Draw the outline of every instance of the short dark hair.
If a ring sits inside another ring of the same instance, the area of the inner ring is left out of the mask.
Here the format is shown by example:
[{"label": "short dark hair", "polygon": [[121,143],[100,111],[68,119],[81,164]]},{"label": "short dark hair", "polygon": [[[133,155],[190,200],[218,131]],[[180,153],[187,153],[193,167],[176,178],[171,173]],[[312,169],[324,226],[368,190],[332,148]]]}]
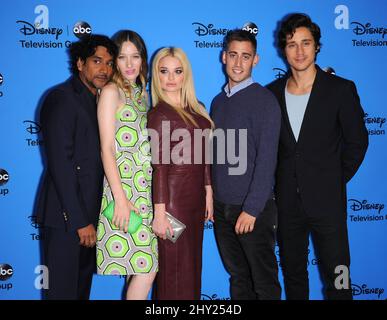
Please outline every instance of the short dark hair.
[{"label": "short dark hair", "polygon": [[278,34],[277,38],[279,47],[283,53],[285,49],[286,45],[287,37],[290,35],[292,38],[297,28],[304,27],[308,29],[311,33],[314,39],[316,47],[316,55],[320,51],[321,45],[320,40],[321,36],[321,32],[319,27],[316,23],[312,22],[311,18],[307,15],[302,13],[297,13],[287,16],[282,22]]},{"label": "short dark hair", "polygon": [[229,30],[224,38],[224,49],[227,51],[231,42],[234,41],[247,41],[251,43],[255,52],[256,52],[257,46],[257,42],[256,38],[253,34],[248,31],[241,29],[235,29],[233,30]]},{"label": "short dark hair", "polygon": [[112,57],[115,63],[118,51],[116,46],[113,41],[108,38],[108,37],[103,35],[91,34],[80,39],[79,41],[72,43],[69,49],[70,63],[70,69],[73,75],[77,75],[78,71],[77,62],[79,58],[85,63],[87,58],[94,55],[98,46],[101,46],[106,48],[108,52]]}]

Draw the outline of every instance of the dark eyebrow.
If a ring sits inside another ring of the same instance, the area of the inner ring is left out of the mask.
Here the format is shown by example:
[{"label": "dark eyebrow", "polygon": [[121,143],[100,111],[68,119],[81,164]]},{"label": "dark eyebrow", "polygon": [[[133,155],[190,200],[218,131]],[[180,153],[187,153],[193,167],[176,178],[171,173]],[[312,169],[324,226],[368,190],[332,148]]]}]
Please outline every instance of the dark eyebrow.
[{"label": "dark eyebrow", "polygon": [[[245,55],[253,56],[252,55],[252,54],[247,52],[243,52],[240,54]],[[228,51],[228,53],[239,54],[235,51]]]},{"label": "dark eyebrow", "polygon": [[[307,39],[302,39],[301,42],[309,41],[313,41],[313,39],[309,38],[305,38]],[[287,44],[296,43],[296,41],[294,40],[290,41],[288,41]]]},{"label": "dark eyebrow", "polygon": [[[96,59],[100,61],[104,60],[103,59],[102,57],[95,55],[91,56],[92,59]],[[109,62],[114,62],[114,59],[112,58],[107,61]]]}]

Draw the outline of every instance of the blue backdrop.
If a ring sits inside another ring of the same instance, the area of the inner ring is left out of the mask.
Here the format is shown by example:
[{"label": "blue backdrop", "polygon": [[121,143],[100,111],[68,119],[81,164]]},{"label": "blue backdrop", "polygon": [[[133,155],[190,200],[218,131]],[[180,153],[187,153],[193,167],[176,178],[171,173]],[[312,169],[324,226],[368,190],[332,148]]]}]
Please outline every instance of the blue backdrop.
[{"label": "blue backdrop", "polygon": [[[293,12],[306,12],[320,25],[322,32],[322,47],[317,63],[323,68],[332,67],[338,75],[355,81],[366,114],[365,120],[370,136],[370,145],[364,162],[357,174],[348,185],[348,222],[352,263],[352,277],[355,299],[386,299],[387,281],[386,271],[387,253],[385,249],[387,211],[384,206],[387,200],[385,182],[387,177],[384,168],[386,161],[386,113],[385,109],[386,93],[384,76],[387,72],[386,56],[387,40],[387,0],[351,1],[326,0],[322,1],[306,0],[218,1],[199,0],[191,1],[108,1],[35,1],[10,0],[2,2],[0,14],[1,46],[0,75],[0,219],[0,299],[40,299],[40,246],[39,229],[31,217],[37,190],[43,168],[40,149],[38,107],[44,91],[69,77],[66,49],[70,41],[77,40],[75,33],[89,32],[88,28],[74,30],[75,25],[82,21],[88,24],[92,32],[110,36],[120,29],[133,29],[142,34],[151,56],[159,47],[172,45],[184,48],[192,64],[198,98],[209,108],[212,99],[221,89],[225,82],[220,61],[221,41],[226,31],[253,22],[258,28],[258,50],[260,61],[253,74],[254,79],[265,85],[283,74],[286,68],[274,45],[274,31],[283,15]],[[202,299],[229,299],[229,283],[215,243],[212,224],[206,224],[204,244]],[[92,289],[92,299],[120,299],[124,278],[95,276]],[[309,261],[311,299],[322,299],[322,286],[318,272],[318,263],[311,245]],[[279,276],[282,285],[282,272]]]}]

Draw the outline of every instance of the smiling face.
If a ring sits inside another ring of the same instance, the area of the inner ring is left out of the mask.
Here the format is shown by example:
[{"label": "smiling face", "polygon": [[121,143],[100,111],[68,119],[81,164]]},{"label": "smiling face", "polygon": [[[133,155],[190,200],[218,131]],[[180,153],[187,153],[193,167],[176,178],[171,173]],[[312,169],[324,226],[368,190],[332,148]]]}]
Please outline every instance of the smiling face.
[{"label": "smiling face", "polygon": [[113,71],[113,58],[104,46],[97,46],[95,53],[84,61],[78,59],[77,63],[78,73],[81,80],[88,88],[95,95],[97,90],[103,88],[110,79],[112,75]]},{"label": "smiling face", "polygon": [[229,80],[229,89],[236,85],[242,82],[251,76],[252,69],[258,62],[259,58],[255,51],[251,42],[247,41],[241,41],[233,40],[229,45],[227,50],[223,52],[222,59],[223,62],[226,66],[226,72],[228,76]]},{"label": "smiling face", "polygon": [[287,60],[292,70],[298,72],[307,70],[313,67],[315,63],[316,52],[317,48],[312,34],[308,28],[304,27],[300,27],[295,30],[293,36],[288,34],[286,41],[286,45],[284,51]]},{"label": "smiling face", "polygon": [[119,53],[117,59],[117,67],[123,78],[131,83],[135,83],[137,78],[140,73],[142,63],[142,59],[140,53],[136,47],[133,43],[129,41],[125,41],[122,45]]},{"label": "smiling face", "polygon": [[160,86],[163,91],[167,94],[173,94],[180,93],[183,85],[184,79],[184,74],[182,64],[178,58],[171,56],[166,56],[160,60],[158,67],[158,74],[160,82]]}]

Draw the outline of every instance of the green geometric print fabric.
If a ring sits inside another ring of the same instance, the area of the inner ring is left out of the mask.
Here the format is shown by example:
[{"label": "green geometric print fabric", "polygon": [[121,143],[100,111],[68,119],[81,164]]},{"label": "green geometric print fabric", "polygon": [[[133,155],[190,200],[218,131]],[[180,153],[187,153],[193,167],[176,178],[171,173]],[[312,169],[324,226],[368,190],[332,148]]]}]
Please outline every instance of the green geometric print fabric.
[{"label": "green geometric print fabric", "polygon": [[[115,130],[116,162],[123,189],[129,199],[139,211],[143,219],[143,223],[135,234],[121,232],[100,213],[97,231],[97,273],[105,275],[132,275],[158,271],[158,256],[157,239],[150,227],[153,217],[153,212],[151,196],[151,181],[152,173],[150,149],[147,131],[147,101],[141,97],[141,90],[133,85],[133,99],[126,97],[126,103],[116,113]],[[101,209],[101,213],[113,198],[110,187],[105,176]]]}]

